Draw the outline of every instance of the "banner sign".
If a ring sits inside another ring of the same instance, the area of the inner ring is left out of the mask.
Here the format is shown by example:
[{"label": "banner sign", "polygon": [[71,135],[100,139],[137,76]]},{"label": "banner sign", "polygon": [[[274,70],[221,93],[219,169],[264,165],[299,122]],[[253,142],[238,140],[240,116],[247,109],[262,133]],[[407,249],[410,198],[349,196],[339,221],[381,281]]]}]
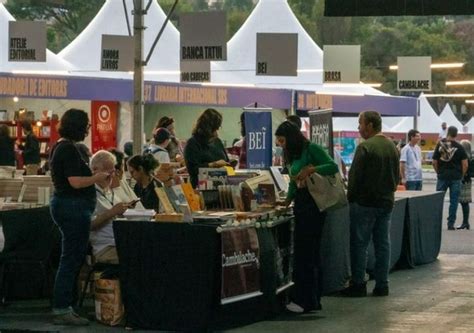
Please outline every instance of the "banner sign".
[{"label": "banner sign", "polygon": [[332,110],[317,110],[308,112],[310,121],[310,141],[317,144],[323,148],[333,158],[333,139],[332,116]]},{"label": "banner sign", "polygon": [[260,111],[257,109],[252,109],[252,111],[245,111],[245,121],[246,145],[245,149],[247,150],[247,169],[268,169],[272,164],[272,117],[270,111]]},{"label": "banner sign", "polygon": [[91,138],[92,154],[103,149],[105,150],[117,147],[117,118],[119,103],[117,102],[91,101]]},{"label": "banner sign", "polygon": [[181,61],[180,66],[181,75],[180,73],[181,82],[210,82],[211,78],[211,69],[210,62],[208,61],[193,62],[189,61]]},{"label": "banner sign", "polygon": [[101,71],[123,71],[128,72],[134,70],[134,38],[130,36],[106,35],[102,35],[101,58]]},{"label": "banner sign", "polygon": [[323,83],[360,83],[360,45],[324,45],[323,69],[324,67]]},{"label": "banner sign", "polygon": [[256,75],[263,76],[297,76],[298,58],[298,33],[257,33],[256,46]]},{"label": "banner sign", "polygon": [[181,61],[220,61],[227,60],[227,20],[225,11],[209,11],[207,12],[200,12],[188,13],[180,15],[179,20],[180,40],[181,46],[180,51]]},{"label": "banner sign", "polygon": [[222,252],[221,304],[226,304],[262,295],[260,288],[260,251],[256,228],[246,228],[244,229],[237,229],[225,230],[221,232]]},{"label": "banner sign", "polygon": [[398,57],[398,69],[397,86],[399,91],[431,91],[432,84],[431,81],[431,57]]},{"label": "banner sign", "polygon": [[42,21],[38,21],[34,22],[30,21],[9,21],[9,43],[8,58],[10,62],[46,62],[46,22]]}]

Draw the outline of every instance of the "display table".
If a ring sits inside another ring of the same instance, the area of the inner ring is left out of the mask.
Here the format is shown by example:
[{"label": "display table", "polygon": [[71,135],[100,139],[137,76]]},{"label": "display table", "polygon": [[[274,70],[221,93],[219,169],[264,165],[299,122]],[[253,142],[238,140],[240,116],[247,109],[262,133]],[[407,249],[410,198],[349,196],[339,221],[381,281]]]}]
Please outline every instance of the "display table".
[{"label": "display table", "polygon": [[114,231],[121,270],[120,275],[122,294],[127,316],[127,322],[131,327],[166,330],[194,330],[212,327],[239,325],[249,322],[264,319],[280,308],[289,285],[287,279],[291,274],[291,252],[292,218],[289,217],[279,223],[256,229],[259,246],[260,295],[222,305],[223,276],[222,233],[218,233],[213,225],[177,223],[162,223],[127,221],[114,221]]}]

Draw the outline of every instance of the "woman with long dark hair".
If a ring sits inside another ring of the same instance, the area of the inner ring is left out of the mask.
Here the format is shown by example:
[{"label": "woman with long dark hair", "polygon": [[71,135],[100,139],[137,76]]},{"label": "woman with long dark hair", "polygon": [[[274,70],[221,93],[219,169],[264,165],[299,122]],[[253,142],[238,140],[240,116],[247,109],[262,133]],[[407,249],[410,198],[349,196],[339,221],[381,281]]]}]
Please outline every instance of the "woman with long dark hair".
[{"label": "woman with long dark hair", "polygon": [[194,189],[198,184],[198,178],[199,168],[217,168],[229,165],[229,160],[223,144],[218,135],[218,130],[222,124],[222,115],[214,109],[206,109],[199,117],[192,132],[192,137],[187,141],[184,153],[186,165],[190,176],[190,181]]},{"label": "woman with long dark hair", "polygon": [[321,236],[326,213],[320,211],[305,185],[306,178],[314,172],[324,175],[332,175],[338,172],[337,166],[331,158],[322,147],[307,140],[296,126],[289,121],[285,121],[277,129],[275,133],[277,145],[283,148],[285,159],[289,166],[290,183],[286,203],[288,207],[294,199],[295,228],[294,233],[294,259],[293,280],[295,284],[291,297],[291,301],[287,306],[288,310],[295,313],[308,312],[321,309],[321,284],[320,251]]},{"label": "woman with long dark hair", "polygon": [[128,160],[127,164],[130,175],[136,182],[134,189],[136,195],[146,209],[155,209],[158,213],[159,209],[159,200],[154,187],[162,187],[162,185],[154,176],[154,171],[159,165],[158,161],[154,158],[152,154],[145,154],[143,155],[135,155]]},{"label": "woman with long dark hair", "polygon": [[77,299],[76,288],[76,281],[87,252],[91,220],[96,204],[95,184],[111,179],[111,174],[100,172],[93,175],[90,169],[81,156],[76,146],[76,142],[83,141],[88,134],[90,126],[87,113],[82,110],[70,109],[61,118],[58,131],[60,138],[51,151],[49,161],[54,188],[54,192],[50,205],[50,209],[53,220],[58,226],[62,236],[62,249],[60,261],[55,281],[53,303],[54,323],[58,325],[88,325],[89,321],[81,317],[74,312],[73,307]]}]

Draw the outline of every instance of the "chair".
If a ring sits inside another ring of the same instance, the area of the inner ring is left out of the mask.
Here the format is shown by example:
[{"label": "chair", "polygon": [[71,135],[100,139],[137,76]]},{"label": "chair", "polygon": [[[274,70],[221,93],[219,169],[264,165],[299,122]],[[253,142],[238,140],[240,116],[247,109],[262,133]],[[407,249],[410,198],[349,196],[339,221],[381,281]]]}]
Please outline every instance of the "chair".
[{"label": "chair", "polygon": [[82,308],[84,300],[86,295],[87,289],[90,283],[94,273],[103,272],[103,275],[116,277],[119,273],[119,264],[95,262],[94,256],[92,254],[92,247],[89,243],[88,254],[91,258],[91,262],[92,264],[90,269],[88,273],[83,287],[81,293],[79,300],[79,305],[78,303],[79,308]]},{"label": "chair", "polygon": [[49,206],[40,208],[0,211],[0,223],[2,224],[5,241],[4,249],[0,254],[0,300],[3,304],[7,298],[30,298],[50,296],[54,273],[54,266],[57,266],[60,250],[60,234],[49,213]]}]

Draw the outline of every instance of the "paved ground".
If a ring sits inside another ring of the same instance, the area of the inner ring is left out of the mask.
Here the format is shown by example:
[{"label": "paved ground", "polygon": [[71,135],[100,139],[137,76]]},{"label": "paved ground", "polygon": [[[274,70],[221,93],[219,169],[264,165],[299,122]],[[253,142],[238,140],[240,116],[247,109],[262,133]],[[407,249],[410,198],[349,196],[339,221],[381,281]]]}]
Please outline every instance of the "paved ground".
[{"label": "paved ground", "polygon": [[[236,333],[281,332],[409,332],[474,332],[474,231],[451,231],[443,230],[441,254],[437,262],[408,270],[402,270],[390,274],[391,292],[390,297],[378,298],[370,297],[359,299],[348,299],[337,297],[323,297],[323,310],[319,313],[300,316],[284,316],[227,331]],[[50,324],[51,319],[47,301],[30,301],[28,302],[16,302],[6,308],[0,310],[0,332],[17,332],[17,330],[67,332],[100,332],[123,331],[123,328],[110,328],[94,323],[90,327],[82,329],[59,327]],[[425,189],[434,189],[434,183],[425,183]],[[459,209],[457,221],[461,221],[461,213]],[[446,201],[444,210],[446,213],[448,204]],[[373,282],[369,282],[369,289],[373,287]],[[471,222],[474,215],[471,211]],[[443,223],[443,229],[447,228]]]}]

